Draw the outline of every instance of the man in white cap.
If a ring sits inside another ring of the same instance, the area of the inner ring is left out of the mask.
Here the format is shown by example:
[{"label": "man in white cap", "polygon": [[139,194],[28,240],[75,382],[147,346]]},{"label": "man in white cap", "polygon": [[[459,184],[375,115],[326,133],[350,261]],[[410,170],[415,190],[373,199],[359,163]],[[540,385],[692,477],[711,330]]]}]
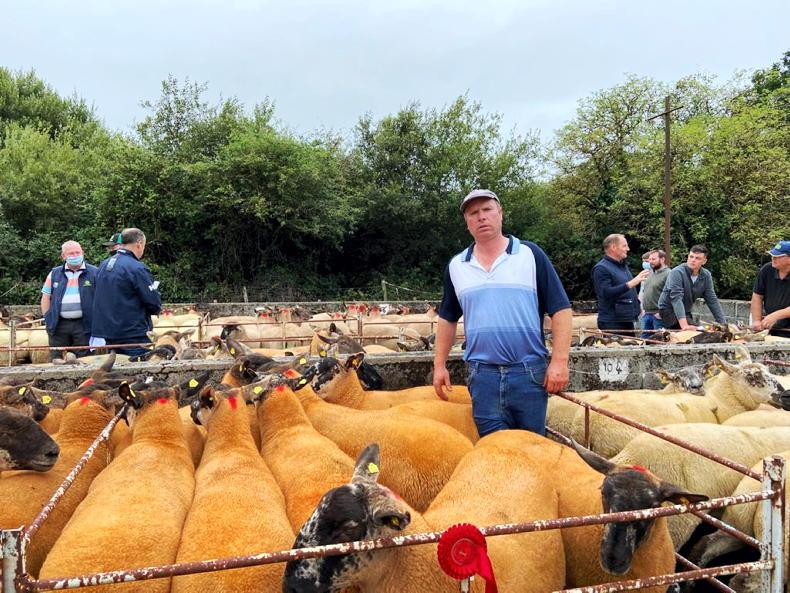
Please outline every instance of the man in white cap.
[{"label": "man in white cap", "polygon": [[[502,234],[503,210],[498,197],[492,190],[478,189],[469,193],[461,202],[461,210],[474,243],[451,259],[444,273],[444,292],[436,335],[433,385],[439,398],[447,399],[443,389],[451,385],[446,363],[455,337],[457,322],[463,314],[466,339],[465,359],[468,365],[468,387],[472,397],[474,417],[480,436],[504,429],[526,429],[544,435],[548,393],[560,392],[568,383],[568,364],[572,321],[571,305],[559,278],[546,254],[535,244]],[[546,313],[551,319],[553,350],[550,361],[543,334],[543,320]]]}]

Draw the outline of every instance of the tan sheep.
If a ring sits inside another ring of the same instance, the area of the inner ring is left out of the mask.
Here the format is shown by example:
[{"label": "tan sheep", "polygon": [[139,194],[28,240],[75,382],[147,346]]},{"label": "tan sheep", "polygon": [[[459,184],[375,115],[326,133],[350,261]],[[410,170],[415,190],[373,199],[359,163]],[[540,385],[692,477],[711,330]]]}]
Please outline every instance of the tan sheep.
[{"label": "tan sheep", "polygon": [[[180,562],[197,561],[285,549],[292,543],[294,535],[285,512],[285,501],[280,488],[259,453],[251,434],[244,396],[239,388],[222,391],[206,387],[192,405],[193,418],[208,430],[204,454],[195,476],[195,494],[184,525],[176,559]],[[258,591],[280,593],[284,567],[281,563],[235,570],[174,577],[172,585],[172,593],[185,593]]]},{"label": "tan sheep", "polygon": [[[365,391],[362,387],[357,372],[364,359],[364,353],[358,353],[347,357],[343,362],[331,357],[324,357],[318,364],[318,376],[313,383],[314,390],[325,401],[356,409],[367,410],[379,410],[414,401],[440,401],[432,385],[391,391]],[[471,404],[471,398],[467,387],[462,385],[454,385],[452,390],[445,392],[451,403]]]},{"label": "tan sheep", "polygon": [[759,427],[782,426],[790,427],[790,411],[775,409],[758,409],[752,411],[740,413],[729,418],[722,423],[722,425],[733,426],[750,426]]},{"label": "tan sheep", "polygon": [[[542,477],[556,489],[559,496],[559,516],[571,517],[656,507],[665,501],[675,503],[697,502],[706,498],[664,481],[640,467],[614,464],[580,446],[577,451],[527,431],[509,430],[490,434],[479,441],[475,449],[495,446],[509,452],[513,463]],[[587,526],[562,530],[566,561],[566,587],[580,587],[621,580],[628,580],[672,573],[675,565],[674,550],[665,517],[651,521]],[[663,593],[666,587],[653,587],[649,591]]]},{"label": "tan sheep", "polygon": [[[110,392],[93,387],[66,407],[56,439],[60,448],[60,456],[54,467],[46,473],[26,472],[5,472],[0,480],[0,500],[5,501],[0,507],[0,528],[16,528],[33,520],[83,455],[93,441],[114,415],[114,405],[120,401]],[[27,569],[33,576],[37,576],[45,558],[72,514],[86,495],[92,482],[107,465],[109,456],[108,444],[104,442],[99,446],[90,460],[27,547]]]},{"label": "tan sheep", "polygon": [[[183,525],[194,494],[194,465],[183,436],[182,423],[177,406],[179,388],[154,382],[149,384],[121,385],[118,392],[131,406],[127,414],[133,433],[133,442],[94,481],[87,495],[63,530],[41,569],[41,579],[105,571],[169,564],[175,561]],[[118,591],[165,592],[170,591],[170,578],[113,585]],[[97,591],[93,586],[87,591]]]},{"label": "tan sheep", "polygon": [[[400,463],[399,459],[386,457],[382,466],[377,445],[371,445],[360,454],[350,483],[326,493],[294,543],[295,548],[442,530],[461,522],[469,522],[482,526],[499,523],[522,522],[557,517],[557,495],[542,477],[531,475],[512,463],[512,456],[492,448],[474,450],[463,459],[437,498],[422,515],[377,481],[389,463]],[[450,593],[458,590],[458,582],[442,572],[436,560],[436,544],[401,547],[365,553],[289,562],[282,592],[310,593],[356,586],[363,593]],[[563,544],[558,530],[494,537],[487,540],[488,552],[499,590],[523,593],[544,593],[564,588],[565,574]],[[479,576],[471,584],[471,591],[482,593],[486,585]]]},{"label": "tan sheep", "polygon": [[[728,496],[735,488],[743,475],[718,463],[706,459],[690,451],[648,434],[642,434],[631,441],[611,461],[620,464],[639,464],[646,467],[658,475],[691,491],[702,493],[712,498]],[[662,432],[691,443],[747,466],[752,465],[767,455],[790,448],[790,430],[784,427],[763,428],[730,426],[705,423],[687,423],[659,427]],[[673,541],[677,549],[687,541],[700,520],[692,515],[687,514],[669,518],[669,526]]]},{"label": "tan sheep", "polygon": [[[450,427],[430,419],[404,414],[392,415],[386,410],[357,410],[324,402],[309,386],[296,392],[308,417],[318,431],[331,439],[349,456],[357,456],[371,441],[380,443],[383,453],[394,459],[402,461],[382,476],[382,483],[396,491],[415,508],[421,511],[426,509],[435,496],[439,492],[462,457],[471,450],[472,446],[468,439]],[[315,379],[320,386],[322,375],[317,375]]]},{"label": "tan sheep", "polygon": [[261,432],[261,455],[277,481],[285,498],[286,512],[295,533],[309,517],[324,492],[345,483],[355,463],[333,441],[321,434],[312,426],[295,394],[282,378],[268,376],[262,381],[244,388],[248,397],[255,400]]}]

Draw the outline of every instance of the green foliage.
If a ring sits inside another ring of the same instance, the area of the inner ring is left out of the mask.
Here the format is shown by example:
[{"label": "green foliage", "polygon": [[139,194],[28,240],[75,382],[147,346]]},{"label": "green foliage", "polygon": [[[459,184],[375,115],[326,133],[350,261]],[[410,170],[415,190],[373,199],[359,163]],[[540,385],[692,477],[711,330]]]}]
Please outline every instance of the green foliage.
[{"label": "green foliage", "polygon": [[417,102],[381,119],[362,116],[350,140],[328,134],[300,138],[275,124],[274,107],[268,99],[249,110],[232,98],[212,105],[205,98],[206,85],[168,77],[157,100],[142,102],[149,112],[131,136],[108,133],[79,97],[62,98],[32,73],[0,73],[0,302],[37,302],[45,273],[59,261],[60,243],[72,238],[82,242],[88,261],[97,262],[106,254],[100,243],[125,226],[141,227],[149,237],[146,261],[160,281],[166,301],[240,300],[243,287],[251,300],[382,299],[382,280],[389,282],[389,298],[437,298],[440,292],[443,267],[470,239],[458,208],[461,197],[473,187],[489,187],[498,192],[505,209],[505,231],[538,243],[549,254],[572,298],[590,298],[590,269],[601,253],[600,242],[609,232],[625,233],[635,256],[662,244],[664,129],[660,114],[667,94],[676,110],[672,115],[673,263],[680,262],[690,244],[705,242],[711,250],[710,264],[721,296],[747,298],[766,249],[780,238],[790,238],[790,51],[778,63],[754,73],[749,81],[718,84],[709,76],[688,76],[671,85],[636,76],[581,101],[575,116],[545,148],[534,135],[519,136],[502,129],[502,119],[463,95],[442,109],[422,109]]}]

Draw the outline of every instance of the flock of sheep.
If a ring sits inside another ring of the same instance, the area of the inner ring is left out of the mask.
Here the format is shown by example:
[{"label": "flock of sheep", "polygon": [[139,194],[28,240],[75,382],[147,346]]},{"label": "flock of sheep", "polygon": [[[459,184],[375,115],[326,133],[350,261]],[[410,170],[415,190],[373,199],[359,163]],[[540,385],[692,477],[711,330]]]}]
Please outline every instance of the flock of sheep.
[{"label": "flock of sheep", "polygon": [[[27,569],[31,577],[45,579],[439,530],[464,521],[483,526],[658,507],[665,503],[686,503],[760,489],[755,480],[594,412],[586,436],[583,408],[560,397],[550,398],[548,426],[590,446],[573,448],[524,431],[502,431],[480,439],[473,421],[468,389],[455,385],[447,402],[436,399],[432,385],[393,392],[371,390],[363,354],[354,340],[335,320],[325,318],[312,344],[320,356],[278,363],[225,323],[211,339],[213,351],[229,358],[229,367],[219,384],[208,382],[208,375],[192,378],[179,386],[123,375],[110,355],[75,392],[63,394],[9,381],[0,388],[0,529],[29,524],[121,405],[127,407],[126,417],[101,446],[27,547]],[[639,421],[751,467],[770,454],[790,452],[790,411],[789,383],[739,348],[733,364],[714,355],[705,367],[662,373],[666,389],[576,393],[579,399]],[[494,537],[488,540],[488,551],[501,591],[537,593],[674,572],[676,550],[688,544],[700,519],[688,514],[673,517]],[[322,592],[346,590],[389,592],[455,591],[459,585],[440,571],[433,544],[138,582],[112,586],[132,591],[259,591]],[[695,557],[704,566],[740,544],[730,536],[716,533],[696,542]],[[759,538],[762,517],[753,504],[724,509],[723,520]],[[732,580],[739,591],[752,591],[758,575],[741,575]],[[471,590],[482,592],[485,584],[476,579]],[[173,348],[190,348],[175,338]]]}]

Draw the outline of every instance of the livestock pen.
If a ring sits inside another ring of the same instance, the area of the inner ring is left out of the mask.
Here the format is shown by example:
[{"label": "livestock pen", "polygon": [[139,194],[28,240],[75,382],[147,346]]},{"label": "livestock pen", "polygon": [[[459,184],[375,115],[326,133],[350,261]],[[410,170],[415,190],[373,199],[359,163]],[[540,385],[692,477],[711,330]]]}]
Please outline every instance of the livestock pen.
[{"label": "livestock pen", "polygon": [[[678,557],[679,563],[688,567],[688,571],[640,579],[565,590],[565,593],[602,593],[666,585],[699,579],[711,579],[720,575],[762,571],[760,590],[766,593],[780,593],[783,589],[785,463],[781,457],[775,456],[764,459],[762,474],[751,472],[749,468],[699,449],[692,444],[668,437],[646,426],[616,415],[567,394],[559,394],[595,413],[600,413],[706,457],[737,471],[761,481],[761,491],[752,493],[714,499],[690,505],[675,505],[652,509],[534,521],[526,523],[480,526],[479,531],[484,537],[533,532],[677,515],[691,513],[730,533],[735,531],[716,519],[705,516],[704,512],[730,505],[761,501],[765,527],[761,541],[743,535],[744,542],[759,547],[761,556],[758,561],[711,568],[700,568],[684,558]],[[96,585],[105,585],[269,564],[307,558],[354,553],[400,546],[424,545],[440,542],[447,532],[436,531],[406,536],[289,550],[271,551],[242,556],[81,575],[64,575],[60,578],[41,580],[32,579],[26,572],[26,547],[101,442],[109,438],[110,432],[125,410],[120,410],[104,429],[39,514],[29,525],[0,532],[0,549],[2,553],[3,591],[7,593],[70,589]],[[713,583],[719,591],[728,592],[733,590],[720,583]],[[461,581],[462,590],[469,585]],[[561,441],[564,435],[556,435]]]}]

